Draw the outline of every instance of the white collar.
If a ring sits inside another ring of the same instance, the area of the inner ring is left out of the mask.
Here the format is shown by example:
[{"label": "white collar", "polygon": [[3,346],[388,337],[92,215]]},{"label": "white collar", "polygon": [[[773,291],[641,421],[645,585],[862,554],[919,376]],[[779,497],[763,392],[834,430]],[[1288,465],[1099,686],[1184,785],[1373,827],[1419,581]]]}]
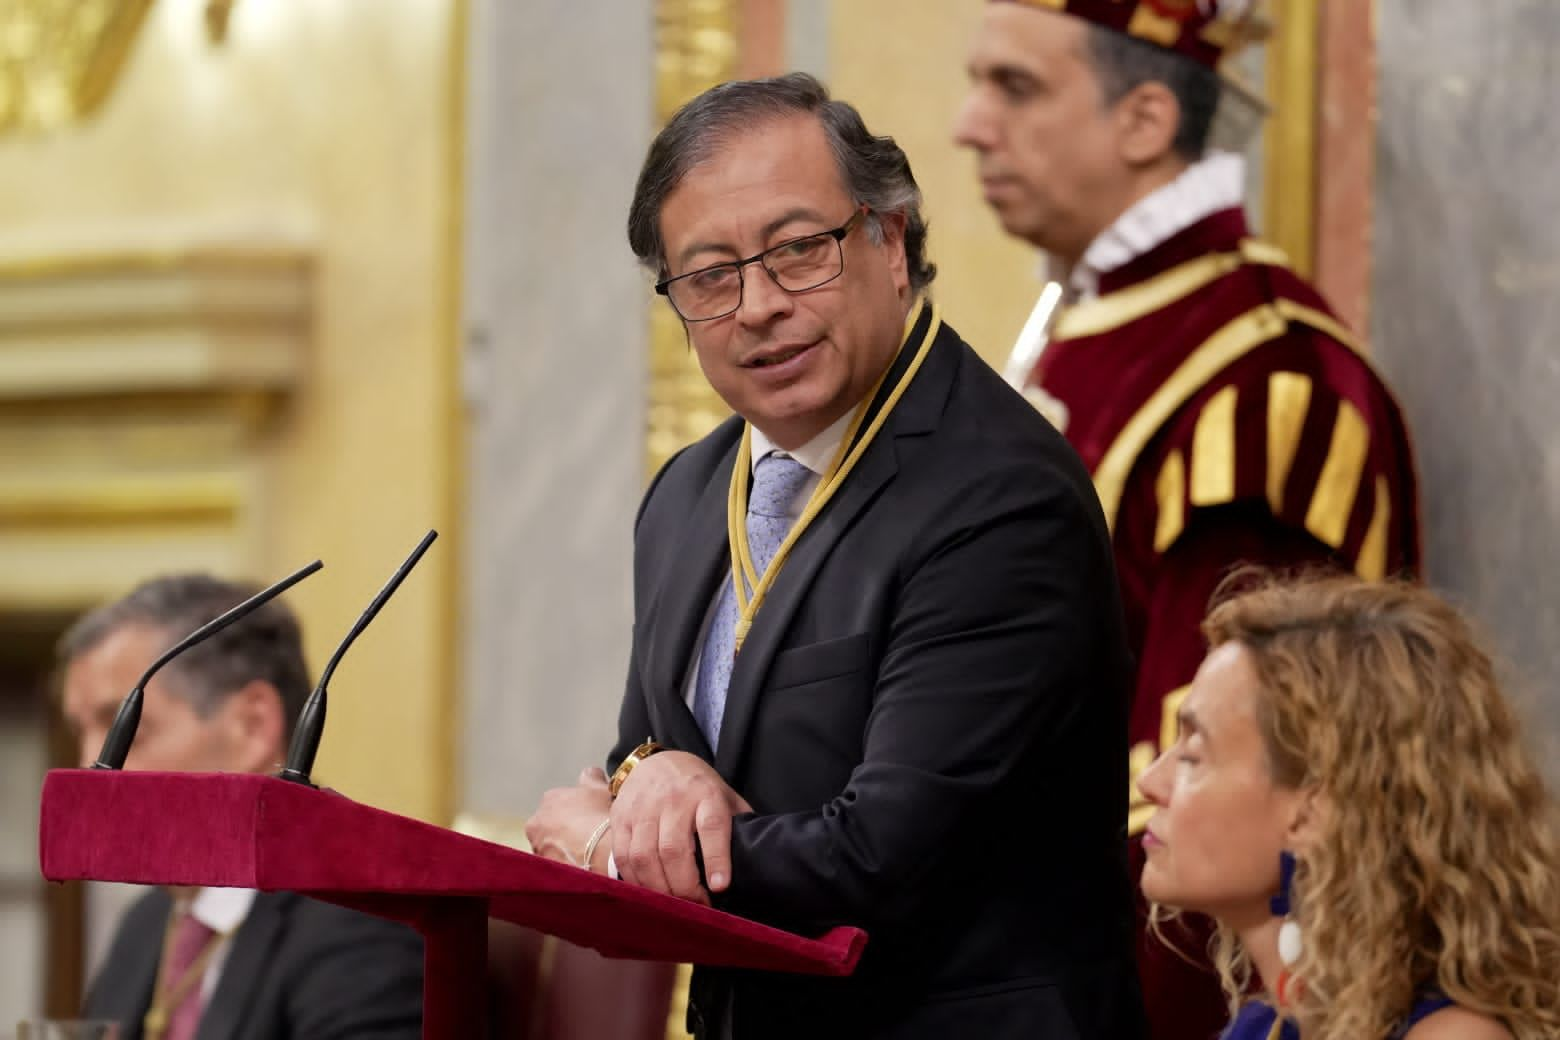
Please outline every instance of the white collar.
[{"label": "white collar", "polygon": [[1191,165],[1175,179],[1136,202],[1091,243],[1069,276],[1069,286],[1081,301],[1097,297],[1100,277],[1139,257],[1212,214],[1243,204],[1246,162],[1240,154],[1217,151]]},{"label": "white collar", "polygon": [[231,934],[244,921],[251,909],[257,894],[256,890],[233,888],[208,888],[200,889],[189,904],[189,913],[202,924],[217,934]]},{"label": "white collar", "polygon": [[755,426],[751,427],[751,448],[752,464],[755,469],[760,460],[771,453],[780,453],[794,458],[815,475],[822,477],[826,474],[833,461],[856,409],[852,408],[833,423],[794,451],[787,452],[781,449]]}]

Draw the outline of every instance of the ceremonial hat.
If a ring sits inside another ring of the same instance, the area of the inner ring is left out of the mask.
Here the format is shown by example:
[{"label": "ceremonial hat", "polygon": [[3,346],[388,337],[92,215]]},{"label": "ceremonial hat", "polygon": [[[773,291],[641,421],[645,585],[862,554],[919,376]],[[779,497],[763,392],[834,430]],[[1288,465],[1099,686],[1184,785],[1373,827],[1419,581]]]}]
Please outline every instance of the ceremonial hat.
[{"label": "ceremonial hat", "polygon": [[1041,9],[1057,11],[1165,48],[1216,70],[1220,59],[1263,32],[1254,16],[1255,0],[1003,0]]}]

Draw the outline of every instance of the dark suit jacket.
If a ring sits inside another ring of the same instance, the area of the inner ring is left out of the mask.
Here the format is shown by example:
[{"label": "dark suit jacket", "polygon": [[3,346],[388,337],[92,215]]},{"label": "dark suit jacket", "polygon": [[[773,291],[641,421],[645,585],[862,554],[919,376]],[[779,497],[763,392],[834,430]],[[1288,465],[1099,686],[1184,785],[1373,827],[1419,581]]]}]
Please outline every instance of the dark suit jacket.
[{"label": "dark suit jacket", "polygon": [[[260,893],[234,937],[219,979],[202,1015],[196,1040],[417,1040],[421,1035],[422,989],[422,942],[410,928],[289,893]],[[150,1005],[171,900],[166,890],[155,889],[136,902],[121,921],[109,951],[90,988],[82,1011],[85,1017],[119,1019],[124,1025],[122,1040],[142,1040],[142,1018]]]},{"label": "dark suit jacket", "polygon": [[[731,677],[718,753],[712,754],[682,698],[700,630],[719,581],[729,580],[725,525],[727,489],[742,425],[734,418],[669,462],[649,489],[636,524],[634,641],[612,768],[645,737],[705,757],[757,810],[734,821],[732,886],[719,906],[805,933],[842,923],[865,927],[872,937],[857,973],[846,981],[700,970],[694,984],[690,1025],[709,1035],[843,1037],[1126,1040],[1140,1036],[1140,1010],[1130,946],[1131,906],[1125,865],[1126,735],[1130,672],[1109,537],[1088,475],[1066,441],[946,326],[918,375],[846,483],[798,543],[757,618]],[[931,319],[927,308],[879,395],[885,397]]]}]

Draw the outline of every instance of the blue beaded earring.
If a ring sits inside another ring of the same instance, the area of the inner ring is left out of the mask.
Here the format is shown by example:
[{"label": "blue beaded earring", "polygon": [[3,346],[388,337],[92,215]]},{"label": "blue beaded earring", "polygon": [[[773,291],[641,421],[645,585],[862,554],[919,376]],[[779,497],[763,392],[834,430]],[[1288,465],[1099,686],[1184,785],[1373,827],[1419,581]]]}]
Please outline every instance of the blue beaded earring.
[{"label": "blue beaded earring", "polygon": [[1285,850],[1280,853],[1281,879],[1279,893],[1270,900],[1270,908],[1274,916],[1283,918],[1278,937],[1278,951],[1283,967],[1275,987],[1280,1007],[1289,1005],[1296,982],[1291,974],[1291,969],[1299,960],[1303,952],[1303,938],[1300,924],[1293,918],[1293,884],[1297,860],[1292,852]]}]

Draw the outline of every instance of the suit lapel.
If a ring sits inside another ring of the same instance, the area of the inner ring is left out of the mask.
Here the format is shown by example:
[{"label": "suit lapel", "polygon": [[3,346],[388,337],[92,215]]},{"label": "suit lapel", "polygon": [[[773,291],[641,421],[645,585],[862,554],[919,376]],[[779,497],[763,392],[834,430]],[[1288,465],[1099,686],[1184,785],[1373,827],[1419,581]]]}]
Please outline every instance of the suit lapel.
[{"label": "suit lapel", "polygon": [[821,564],[858,514],[866,507],[897,471],[891,436],[874,441],[838,492],[797,543],[764,602],[737,657],[730,680],[715,762],[717,770],[729,781],[736,776],[763,680],[791,619],[810,588]]},{"label": "suit lapel", "polygon": [[734,439],[720,462],[712,471],[666,561],[654,601],[646,612],[642,636],[646,657],[646,703],[659,741],[710,759],[714,757],[684,698],[684,688],[697,642],[719,582],[729,577],[726,519],[730,474],[735,461],[738,441]]},{"label": "suit lapel", "polygon": [[202,1013],[195,1040],[235,1040],[246,1017],[253,999],[260,989],[260,981],[272,962],[274,950],[280,941],[286,921],[299,896],[289,893],[258,893],[249,912],[233,937],[232,944],[213,993]]},{"label": "suit lapel", "polygon": [[[825,559],[859,516],[899,471],[897,439],[933,431],[947,398],[962,344],[956,333],[943,324],[919,373],[841,488],[798,541],[759,612],[737,658],[730,682],[715,762],[718,771],[730,782],[737,776],[758,701],[771,663],[794,614],[806,599]],[[928,306],[908,338],[909,346],[894,363],[872,411],[881,405],[921,342],[932,309]]]}]

